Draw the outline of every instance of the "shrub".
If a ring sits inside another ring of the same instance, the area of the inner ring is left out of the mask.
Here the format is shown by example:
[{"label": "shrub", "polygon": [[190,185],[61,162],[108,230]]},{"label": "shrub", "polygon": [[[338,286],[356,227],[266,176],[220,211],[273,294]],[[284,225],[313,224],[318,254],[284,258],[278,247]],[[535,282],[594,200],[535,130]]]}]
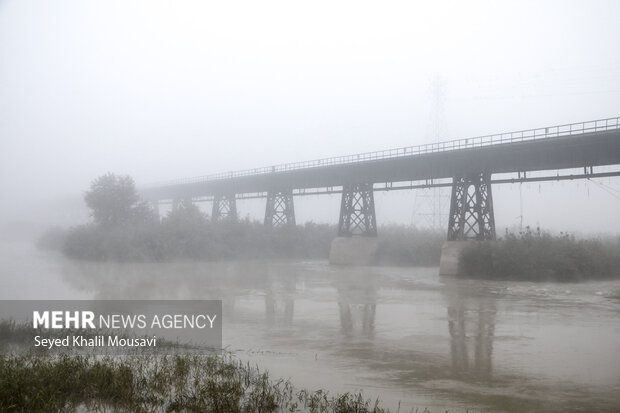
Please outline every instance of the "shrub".
[{"label": "shrub", "polygon": [[506,280],[550,281],[578,281],[586,279],[620,278],[620,248],[612,242],[580,239],[565,233],[555,236],[542,232],[538,229],[534,232],[528,227],[524,232],[517,234],[507,234],[504,238],[497,241],[472,242],[462,252],[459,270],[460,276],[478,278]]}]

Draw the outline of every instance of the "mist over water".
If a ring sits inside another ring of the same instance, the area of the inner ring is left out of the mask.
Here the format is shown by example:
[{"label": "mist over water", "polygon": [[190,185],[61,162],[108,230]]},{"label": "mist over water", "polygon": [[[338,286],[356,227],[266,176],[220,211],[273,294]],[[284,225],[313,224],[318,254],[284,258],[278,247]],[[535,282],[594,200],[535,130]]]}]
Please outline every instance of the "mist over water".
[{"label": "mist over water", "polygon": [[[438,267],[339,267],[320,260],[178,261],[179,257],[210,259],[285,255],[278,245],[293,246],[300,230],[285,238],[264,230],[265,198],[237,199],[236,208],[242,224],[233,236],[213,224],[211,199],[162,199],[142,233],[121,219],[104,231],[83,200],[88,187],[105,174],[126,177],[139,190],[153,183],[199,176],[280,165],[529,129],[602,119],[619,119],[620,85],[620,2],[616,0],[514,1],[270,1],[211,2],[43,0],[0,2],[0,299],[222,299],[224,346],[237,357],[268,370],[274,380],[290,378],[295,386],[343,393],[363,390],[365,398],[378,398],[392,411],[537,411],[620,411],[620,280],[556,283],[470,280],[440,276]],[[579,265],[611,263],[619,249],[620,178],[618,165],[595,165],[588,171],[608,175],[576,180],[489,184],[496,232],[561,234],[568,241],[540,255],[558,271],[605,267],[610,279],[619,265]],[[373,215],[388,263],[435,263],[448,230],[450,188],[392,190],[392,182],[374,182]],[[334,188],[282,188],[309,192],[293,198],[295,224],[331,224],[336,235],[342,195],[309,195],[311,190],[331,192]],[[332,228],[317,226],[293,251],[303,257],[327,256]],[[52,226],[63,236],[73,233],[72,256],[65,240],[53,246],[66,254],[36,248],[36,239]],[[181,230],[169,219],[179,201],[187,201],[196,219]],[[526,171],[529,179],[584,174],[590,165],[575,169]],[[584,238],[599,238],[606,248],[582,248],[570,250]],[[509,183],[525,171],[492,175]],[[583,161],[577,148],[570,159]],[[510,267],[513,250],[503,256]],[[154,212],[145,204],[143,218]],[[113,262],[152,259],[160,262]],[[594,270],[580,277],[597,278]]]},{"label": "mist over water", "polygon": [[3,275],[0,287],[1,299],[223,299],[224,346],[239,357],[268,369],[273,377],[291,378],[296,386],[342,392],[364,389],[365,397],[380,397],[390,409],[428,406],[433,411],[479,409],[495,411],[564,411],[576,408],[610,412],[620,401],[620,375],[617,370],[619,333],[617,320],[620,310],[620,281],[591,281],[580,283],[539,283],[466,280],[438,276],[437,267],[333,267],[322,261],[270,261],[138,263],[105,263],[70,261],[57,254],[39,251],[26,244],[4,244],[0,258]]}]

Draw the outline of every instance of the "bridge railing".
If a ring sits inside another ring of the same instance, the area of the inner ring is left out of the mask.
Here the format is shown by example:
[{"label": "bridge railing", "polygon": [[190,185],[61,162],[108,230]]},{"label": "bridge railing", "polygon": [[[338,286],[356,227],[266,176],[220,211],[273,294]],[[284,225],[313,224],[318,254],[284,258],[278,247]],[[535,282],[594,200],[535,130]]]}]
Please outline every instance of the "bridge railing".
[{"label": "bridge railing", "polygon": [[610,118],[562,125],[475,137],[399,148],[312,160],[237,171],[226,172],[171,181],[149,185],[156,186],[171,185],[193,183],[289,171],[355,163],[419,155],[457,150],[476,148],[500,144],[505,144],[553,138],[572,135],[620,129],[620,117]]}]

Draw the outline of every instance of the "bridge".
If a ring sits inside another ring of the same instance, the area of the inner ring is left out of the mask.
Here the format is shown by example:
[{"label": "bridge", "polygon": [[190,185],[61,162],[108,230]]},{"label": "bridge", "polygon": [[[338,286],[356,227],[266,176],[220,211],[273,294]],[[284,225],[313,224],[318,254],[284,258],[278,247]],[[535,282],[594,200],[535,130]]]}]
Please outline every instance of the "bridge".
[{"label": "bridge", "polygon": [[[451,241],[494,239],[496,235],[492,193],[492,184],[620,176],[620,171],[597,172],[594,167],[620,165],[620,117],[604,119],[406,147],[216,174],[151,185],[140,189],[143,198],[153,203],[158,209],[159,203],[168,202],[175,206],[183,200],[198,201],[212,201],[212,220],[237,219],[237,199],[266,198],[265,226],[295,225],[294,196],[341,193],[341,202],[338,230],[338,237],[377,237],[377,228],[373,192],[447,186],[452,186],[447,239]],[[546,176],[527,176],[532,171],[556,171]],[[494,179],[493,174],[515,174],[513,178]],[[578,174],[559,173],[576,167],[582,172]],[[440,182],[450,177],[451,183]]]}]

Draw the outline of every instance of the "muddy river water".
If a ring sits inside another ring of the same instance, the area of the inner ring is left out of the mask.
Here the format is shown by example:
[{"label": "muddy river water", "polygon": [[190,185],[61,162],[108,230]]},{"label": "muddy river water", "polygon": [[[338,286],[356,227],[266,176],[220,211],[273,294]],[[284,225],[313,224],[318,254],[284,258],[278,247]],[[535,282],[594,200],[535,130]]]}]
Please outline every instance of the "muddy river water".
[{"label": "muddy river water", "polygon": [[0,299],[221,299],[223,303],[223,344],[238,357],[269,370],[273,378],[289,378],[298,387],[326,389],[331,393],[362,390],[366,398],[378,398],[393,411],[454,411],[620,411],[620,281],[599,281],[567,284],[465,280],[440,277],[437,268],[385,267],[333,267],[322,261],[268,261],[201,263],[185,262],[158,264],[81,263],[67,260],[58,254],[38,251],[28,243],[3,243],[0,252]]}]

